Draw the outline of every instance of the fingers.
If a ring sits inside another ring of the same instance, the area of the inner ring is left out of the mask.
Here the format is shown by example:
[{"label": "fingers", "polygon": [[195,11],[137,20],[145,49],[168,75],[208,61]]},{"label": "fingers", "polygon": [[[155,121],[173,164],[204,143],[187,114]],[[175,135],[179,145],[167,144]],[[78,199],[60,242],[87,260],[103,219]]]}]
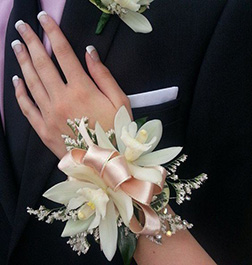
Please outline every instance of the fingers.
[{"label": "fingers", "polygon": [[84,78],[90,82],[90,79],[83,69],[78,59],[69,43],[57,24],[44,10],[38,14],[38,18],[51,43],[52,49],[66,78],[70,82],[77,79]]},{"label": "fingers", "polygon": [[46,105],[49,100],[49,97],[33,65],[30,57],[27,50],[23,44],[18,40],[14,40],[11,45],[14,51],[20,66],[27,85],[31,93],[39,108],[42,110],[46,108]]},{"label": "fingers", "polygon": [[15,92],[18,103],[22,112],[39,136],[43,135],[45,124],[41,114],[37,107],[36,107],[27,94],[25,86],[23,81],[18,76],[14,76],[12,80],[13,80],[13,84],[15,88]]},{"label": "fingers", "polygon": [[31,28],[29,25],[20,20],[15,25],[15,26],[19,33],[22,37],[28,48],[32,61],[33,65],[49,95],[52,96],[59,90],[63,88],[64,84],[55,66],[51,60],[39,38]]},{"label": "fingers", "polygon": [[93,46],[89,46],[87,47],[86,60],[89,72],[97,85],[100,89],[110,100],[114,106],[118,109],[123,105],[125,105],[129,112],[131,114],[131,110],[129,101],[127,97],[111,74],[107,67],[103,65],[99,58],[98,52],[96,50]]}]

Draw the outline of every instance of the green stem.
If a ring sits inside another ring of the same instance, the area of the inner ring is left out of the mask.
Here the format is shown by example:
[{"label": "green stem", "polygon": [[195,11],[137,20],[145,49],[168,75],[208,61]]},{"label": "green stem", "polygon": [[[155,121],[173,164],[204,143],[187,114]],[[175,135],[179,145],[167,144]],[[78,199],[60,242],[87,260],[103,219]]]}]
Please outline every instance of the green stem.
[{"label": "green stem", "polygon": [[99,33],[100,35],[106,25],[110,17],[110,14],[102,13],[102,14],[97,25],[96,31],[95,34],[99,35]]}]

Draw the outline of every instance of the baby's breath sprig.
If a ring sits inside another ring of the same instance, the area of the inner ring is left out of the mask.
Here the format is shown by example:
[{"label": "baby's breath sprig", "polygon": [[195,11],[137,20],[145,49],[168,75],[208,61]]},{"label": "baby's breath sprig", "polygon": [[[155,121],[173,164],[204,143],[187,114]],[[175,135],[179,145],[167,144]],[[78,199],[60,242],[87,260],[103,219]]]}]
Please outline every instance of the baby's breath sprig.
[{"label": "baby's breath sprig", "polygon": [[35,215],[38,219],[40,221],[44,221],[51,224],[55,220],[64,222],[70,219],[77,220],[78,216],[78,212],[79,211],[75,210],[68,211],[65,206],[53,209],[47,209],[45,206],[41,205],[38,210],[35,210],[29,207],[27,207],[27,213],[29,213],[31,215]]},{"label": "baby's breath sprig", "polygon": [[[181,204],[186,200],[191,200],[191,198],[192,190],[199,189],[202,184],[208,179],[207,175],[204,173],[203,173],[192,179],[179,179],[177,176],[176,182],[172,182],[167,180],[167,183],[173,187],[176,193],[176,202],[177,204]],[[174,179],[175,178],[171,179],[174,180]]]},{"label": "baby's breath sprig", "polygon": [[[78,128],[81,120],[79,119],[73,119],[75,120],[68,119],[67,122],[67,124],[75,135],[76,139],[74,139],[68,135],[64,135],[60,136],[64,139],[65,147],[66,145],[66,150],[69,151],[75,148],[86,149],[87,149],[87,145],[79,132]],[[87,117],[83,117],[85,126],[87,127],[88,125],[88,119]]]},{"label": "baby's breath sprig", "polygon": [[88,251],[90,247],[90,243],[88,242],[87,238],[86,238],[89,233],[86,231],[81,233],[80,233],[70,237],[68,241],[67,240],[67,244],[69,244],[73,251],[76,251],[79,256],[83,253],[84,254],[86,254]]},{"label": "baby's breath sprig", "polygon": [[181,156],[164,166],[167,170],[167,177],[166,182],[172,187],[173,187],[176,193],[176,202],[177,204],[181,204],[186,200],[191,200],[191,198],[192,190],[199,189],[202,184],[208,179],[207,174],[203,173],[194,178],[190,179],[180,179],[178,175],[176,173],[177,169],[181,164],[182,163],[186,161],[187,157],[187,155],[183,154]]}]

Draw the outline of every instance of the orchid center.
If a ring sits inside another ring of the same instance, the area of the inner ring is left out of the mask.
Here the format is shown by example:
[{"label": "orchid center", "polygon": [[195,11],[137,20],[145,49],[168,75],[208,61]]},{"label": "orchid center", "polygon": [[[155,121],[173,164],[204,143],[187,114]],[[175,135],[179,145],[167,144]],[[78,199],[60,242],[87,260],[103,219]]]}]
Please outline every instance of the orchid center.
[{"label": "orchid center", "polygon": [[96,208],[94,203],[90,201],[88,202],[79,209],[78,214],[78,219],[81,220],[85,220],[90,217],[90,216],[94,214]]},{"label": "orchid center", "polygon": [[148,132],[146,130],[142,129],[143,130],[140,130],[136,138],[135,139],[142,144],[143,144],[147,141],[148,137]]},{"label": "orchid center", "polygon": [[134,134],[134,129],[136,130],[136,124],[135,127],[133,126],[127,129],[127,126],[123,127],[122,132],[121,139],[125,145],[126,147],[124,155],[125,155],[126,160],[132,162],[139,158],[144,152],[150,149],[153,143],[156,139],[156,137],[153,137],[153,138],[150,142],[146,143],[149,137],[148,131],[144,129],[140,129],[136,135],[136,132]]}]

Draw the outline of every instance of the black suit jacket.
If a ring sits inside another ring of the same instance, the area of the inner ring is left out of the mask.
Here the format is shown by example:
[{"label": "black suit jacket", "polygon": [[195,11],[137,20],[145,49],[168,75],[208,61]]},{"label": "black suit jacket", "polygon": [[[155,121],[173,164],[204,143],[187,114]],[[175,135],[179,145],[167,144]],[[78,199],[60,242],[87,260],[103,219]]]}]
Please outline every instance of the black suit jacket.
[{"label": "black suit jacket", "polygon": [[[180,0],[155,0],[145,14],[151,22],[154,30],[149,34],[136,34],[116,17],[112,18],[100,36],[94,34],[100,11],[86,0],[68,0],[62,18],[61,26],[85,69],[84,52],[86,46],[92,44],[96,47],[102,60],[112,73],[127,95],[176,85],[180,87],[178,99],[153,107],[134,109],[134,117],[146,116],[161,119],[164,127],[164,135],[160,146],[184,145],[184,153],[189,155],[188,161],[178,170],[181,178],[193,177],[202,172],[208,173],[209,179],[199,191],[195,191],[190,202],[186,202],[180,207],[172,206],[176,212],[196,225],[191,232],[214,260],[219,264],[248,265],[252,263],[252,208],[251,204],[252,172],[251,162],[252,112],[252,0]],[[0,258],[1,264],[108,264],[98,246],[94,242],[87,255],[77,256],[66,243],[67,239],[59,237],[64,225],[58,222],[51,225],[39,222],[25,212],[27,206],[37,208],[41,203],[53,208],[53,203],[42,198],[42,193],[53,185],[66,178],[57,168],[58,160],[42,143],[20,112],[14,100],[10,106],[5,97],[6,114],[5,118],[9,128],[6,137],[0,129]],[[111,264],[123,264],[118,252]],[[5,91],[13,88],[5,87]]]}]

